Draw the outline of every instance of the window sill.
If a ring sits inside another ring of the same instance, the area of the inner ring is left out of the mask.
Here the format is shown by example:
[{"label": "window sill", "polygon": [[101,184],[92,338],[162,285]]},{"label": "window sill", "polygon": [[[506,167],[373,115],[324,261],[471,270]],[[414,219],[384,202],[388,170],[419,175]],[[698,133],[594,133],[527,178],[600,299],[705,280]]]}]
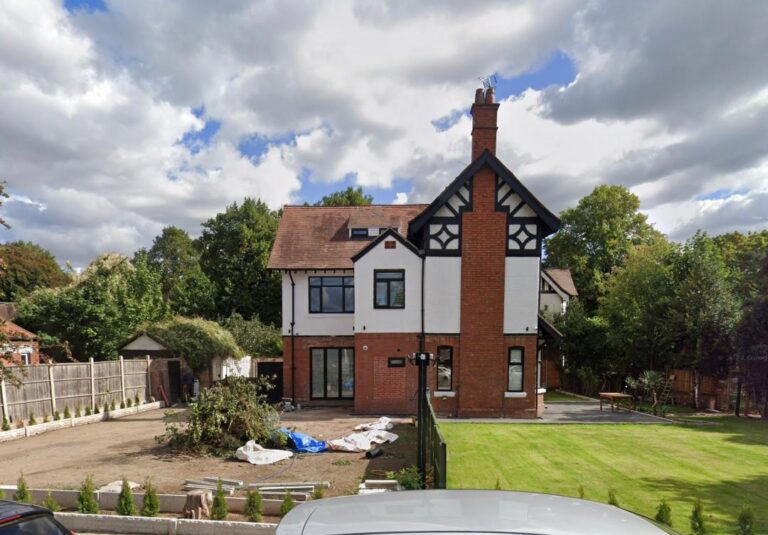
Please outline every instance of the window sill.
[{"label": "window sill", "polygon": [[540,388],[537,390],[537,394],[545,394],[547,391],[547,389],[545,388]]},{"label": "window sill", "polygon": [[438,398],[454,398],[457,392],[453,391],[433,391],[432,393],[433,397]]},{"label": "window sill", "polygon": [[526,398],[527,396],[527,392],[505,392],[504,395],[505,398]]}]

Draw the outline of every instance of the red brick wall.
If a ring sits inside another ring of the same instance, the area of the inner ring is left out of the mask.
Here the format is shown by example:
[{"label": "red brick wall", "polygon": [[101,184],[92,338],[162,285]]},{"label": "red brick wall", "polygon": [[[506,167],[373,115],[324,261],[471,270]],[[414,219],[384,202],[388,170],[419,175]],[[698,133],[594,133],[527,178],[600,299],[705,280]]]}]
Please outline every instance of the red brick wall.
[{"label": "red brick wall", "polygon": [[457,416],[458,412],[458,393],[460,389],[458,374],[461,364],[461,351],[460,336],[456,335],[427,335],[425,342],[425,350],[433,355],[437,356],[437,350],[439,346],[449,346],[453,348],[452,359],[452,390],[454,393],[454,397],[440,397],[440,392],[437,391],[437,369],[435,365],[429,368],[428,382],[429,387],[432,394],[430,400],[434,409],[439,415],[446,416]]},{"label": "red brick wall", "polygon": [[9,341],[8,344],[14,348],[14,352],[11,355],[11,361],[15,364],[22,364],[22,355],[18,351],[20,348],[28,346],[32,348],[32,352],[29,355],[29,365],[36,365],[40,363],[40,358],[39,343],[36,341]]},{"label": "red brick wall", "polygon": [[418,386],[418,368],[406,361],[406,366],[401,368],[388,368],[388,357],[405,357],[419,351],[419,335],[415,333],[356,333],[355,338],[355,411],[359,413],[404,414],[414,414],[417,409],[416,391]]},{"label": "red brick wall", "polygon": [[536,372],[537,335],[510,335],[504,337],[504,364],[502,373],[504,382],[503,391],[507,390],[508,348],[513,347],[524,347],[523,390],[528,393],[526,398],[504,398],[502,412],[504,417],[519,418],[534,418],[538,417],[537,408],[538,402],[537,397]]},{"label": "red brick wall", "polygon": [[[283,387],[284,397],[293,398],[295,403],[299,403],[303,405],[335,405],[352,406],[352,400],[311,400],[310,391],[311,382],[310,371],[310,349],[314,347],[331,347],[348,348],[355,347],[355,340],[353,336],[297,336],[293,339],[295,343],[295,386],[296,390],[295,395],[291,391],[294,364],[291,359],[291,336],[284,336],[283,371]],[[355,396],[358,392],[357,377],[357,369],[359,357],[356,349],[355,356],[356,379],[355,390]]]}]

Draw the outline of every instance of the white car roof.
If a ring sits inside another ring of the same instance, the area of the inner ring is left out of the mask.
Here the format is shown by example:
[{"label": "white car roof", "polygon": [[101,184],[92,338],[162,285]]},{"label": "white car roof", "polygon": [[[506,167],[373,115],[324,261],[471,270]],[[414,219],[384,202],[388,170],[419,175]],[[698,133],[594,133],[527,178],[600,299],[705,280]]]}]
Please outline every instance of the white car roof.
[{"label": "white car roof", "polygon": [[425,533],[493,533],[539,535],[661,535],[674,532],[661,529],[648,520],[617,507],[579,499],[553,495],[503,491],[461,490],[428,490],[397,492],[323,499],[305,502],[286,515],[277,527],[277,535],[323,535]]}]

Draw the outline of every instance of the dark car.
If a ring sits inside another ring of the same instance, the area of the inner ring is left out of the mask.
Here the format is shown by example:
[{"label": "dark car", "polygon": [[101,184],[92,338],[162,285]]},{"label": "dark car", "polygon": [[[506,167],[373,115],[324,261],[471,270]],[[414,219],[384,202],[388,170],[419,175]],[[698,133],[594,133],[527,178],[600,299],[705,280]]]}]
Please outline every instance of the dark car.
[{"label": "dark car", "polygon": [[50,510],[42,507],[10,501],[0,500],[0,535],[74,535],[74,533],[56,520]]}]

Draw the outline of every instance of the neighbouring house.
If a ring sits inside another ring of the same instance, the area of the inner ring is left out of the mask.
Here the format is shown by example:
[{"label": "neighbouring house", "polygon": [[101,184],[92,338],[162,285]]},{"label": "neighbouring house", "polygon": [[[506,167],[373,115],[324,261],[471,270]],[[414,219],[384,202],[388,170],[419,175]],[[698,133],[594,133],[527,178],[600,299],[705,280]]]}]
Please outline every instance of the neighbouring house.
[{"label": "neighbouring house", "polygon": [[38,336],[14,323],[6,320],[7,321],[0,321],[0,332],[4,336],[3,345],[3,352],[9,359],[13,363],[27,365],[35,365],[40,363],[40,349]]},{"label": "neighbouring house", "polygon": [[[413,413],[416,409],[417,368],[406,357],[422,350],[435,355],[436,366],[430,369],[429,382],[433,406],[440,414],[464,417],[499,417],[534,418],[543,411],[543,390],[540,383],[546,316],[539,313],[544,282],[556,291],[565,277],[541,272],[542,240],[558,229],[560,222],[496,156],[497,110],[493,89],[478,89],[471,110],[473,119],[471,163],[428,205],[382,205],[351,207],[285,207],[268,266],[282,273],[282,309],[284,344],[284,395],[301,404],[342,405],[361,413]],[[565,299],[576,290],[559,288]],[[563,306],[545,297],[546,306]]]},{"label": "neighbouring house", "polygon": [[565,363],[565,358],[560,349],[561,334],[553,323],[555,316],[565,313],[570,299],[578,295],[569,269],[550,268],[541,270],[539,333],[539,346],[542,353],[542,363],[539,381],[543,388],[561,388],[560,370]]}]

